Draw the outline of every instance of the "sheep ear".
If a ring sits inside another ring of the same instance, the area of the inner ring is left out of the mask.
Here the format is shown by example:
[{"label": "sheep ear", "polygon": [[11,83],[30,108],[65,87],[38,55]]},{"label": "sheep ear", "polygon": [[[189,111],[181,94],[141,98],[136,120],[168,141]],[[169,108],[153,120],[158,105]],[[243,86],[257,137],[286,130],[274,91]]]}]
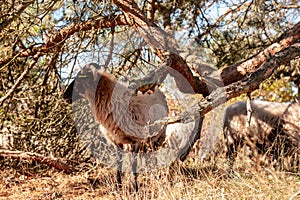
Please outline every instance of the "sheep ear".
[{"label": "sheep ear", "polygon": [[81,98],[81,94],[76,90],[75,83],[76,80],[73,80],[69,85],[65,91],[63,95],[63,99],[68,103],[70,104],[77,100]]},{"label": "sheep ear", "polygon": [[99,69],[98,71],[95,67],[94,69],[93,67],[92,72],[94,80],[94,82],[99,82],[99,81],[101,77],[101,73]]},{"label": "sheep ear", "polygon": [[88,63],[88,67],[89,67],[91,71],[93,76],[94,82],[98,82],[100,80],[101,76],[101,72],[100,68],[101,68],[98,64],[94,63],[90,63],[89,65]]},{"label": "sheep ear", "polygon": [[65,91],[63,95],[63,99],[68,103],[72,103],[72,97],[73,93],[74,85],[75,80],[73,80],[69,85]]}]

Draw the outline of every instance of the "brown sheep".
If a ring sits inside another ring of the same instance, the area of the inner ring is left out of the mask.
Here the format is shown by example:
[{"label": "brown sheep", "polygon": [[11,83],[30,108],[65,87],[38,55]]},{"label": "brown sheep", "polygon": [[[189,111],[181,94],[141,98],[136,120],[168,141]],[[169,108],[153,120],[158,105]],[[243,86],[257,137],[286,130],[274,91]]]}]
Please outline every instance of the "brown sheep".
[{"label": "brown sheep", "polygon": [[63,96],[66,101],[70,103],[82,97],[86,98],[96,121],[100,123],[105,128],[105,137],[117,147],[117,161],[118,165],[117,176],[117,180],[119,187],[121,184],[122,157],[122,152],[124,148],[124,145],[129,146],[132,153],[132,170],[134,177],[134,187],[135,191],[138,191],[137,177],[137,153],[142,150],[148,147],[155,148],[161,145],[165,138],[165,127],[156,127],[149,129],[148,125],[159,119],[166,117],[168,114],[168,108],[165,96],[157,87],[152,94],[135,94],[134,90],[129,90],[127,86],[119,82],[111,75],[99,69],[99,65],[93,63],[87,65],[78,73],[76,78],[67,88]]}]

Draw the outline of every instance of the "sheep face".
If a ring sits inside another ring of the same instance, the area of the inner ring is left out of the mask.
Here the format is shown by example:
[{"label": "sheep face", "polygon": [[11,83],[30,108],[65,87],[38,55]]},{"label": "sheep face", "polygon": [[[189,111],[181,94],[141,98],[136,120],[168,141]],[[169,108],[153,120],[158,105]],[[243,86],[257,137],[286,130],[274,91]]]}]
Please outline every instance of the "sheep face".
[{"label": "sheep face", "polygon": [[101,73],[99,73],[100,69],[99,70],[100,66],[96,64],[92,63],[87,65],[78,73],[76,77],[70,84],[67,88],[63,95],[63,100],[64,98],[67,103],[71,103],[82,98],[82,97],[89,98],[87,97],[94,98],[96,87],[98,83],[101,78]]}]

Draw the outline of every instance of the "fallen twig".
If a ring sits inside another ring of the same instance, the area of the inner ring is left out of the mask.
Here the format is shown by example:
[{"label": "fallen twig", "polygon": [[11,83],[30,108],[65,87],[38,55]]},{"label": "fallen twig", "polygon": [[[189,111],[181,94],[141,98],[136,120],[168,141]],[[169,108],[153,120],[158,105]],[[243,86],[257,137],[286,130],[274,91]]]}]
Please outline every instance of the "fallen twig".
[{"label": "fallen twig", "polygon": [[56,158],[42,155],[37,153],[29,152],[18,151],[6,150],[0,149],[0,156],[4,157],[15,158],[13,159],[24,160],[22,159],[28,160],[35,161],[39,163],[48,165],[49,166],[53,167],[58,170],[63,171],[68,174],[76,170],[73,167],[69,166]]}]

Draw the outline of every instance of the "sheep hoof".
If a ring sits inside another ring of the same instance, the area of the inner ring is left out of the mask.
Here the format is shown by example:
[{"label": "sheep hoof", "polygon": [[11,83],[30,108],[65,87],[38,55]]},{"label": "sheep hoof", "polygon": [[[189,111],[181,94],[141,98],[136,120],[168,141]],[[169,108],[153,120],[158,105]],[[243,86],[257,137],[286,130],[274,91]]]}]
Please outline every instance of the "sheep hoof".
[{"label": "sheep hoof", "polygon": [[134,188],[135,192],[138,192],[138,186],[136,182],[134,185]]}]

